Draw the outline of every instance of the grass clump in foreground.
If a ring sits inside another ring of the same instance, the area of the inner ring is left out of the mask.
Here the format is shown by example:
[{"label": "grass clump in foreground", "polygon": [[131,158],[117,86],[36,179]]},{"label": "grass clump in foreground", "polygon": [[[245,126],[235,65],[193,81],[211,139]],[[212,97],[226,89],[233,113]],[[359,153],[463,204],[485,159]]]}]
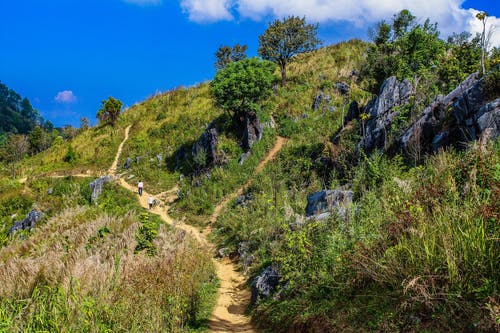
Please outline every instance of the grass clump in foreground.
[{"label": "grass clump in foreground", "polygon": [[239,242],[245,242],[254,258],[253,271],[258,273],[269,264],[279,269],[282,281],[276,296],[258,302],[253,311],[260,325],[273,332],[298,331],[423,331],[494,331],[499,329],[500,279],[500,241],[498,237],[500,230],[500,141],[483,148],[475,145],[465,152],[445,151],[430,157],[425,164],[417,167],[408,167],[399,158],[391,159],[378,155],[363,159],[352,173],[351,184],[355,194],[355,201],[346,221],[335,216],[323,221],[310,221],[297,228],[295,213],[303,214],[307,195],[321,186],[320,173],[304,165],[296,171],[288,168],[289,177],[285,177],[283,167],[289,168],[286,158],[286,149],[264,173],[256,178],[251,189],[254,197],[247,207],[236,206],[228,208],[217,222],[216,235],[221,245],[237,250]]},{"label": "grass clump in foreground", "polygon": [[50,216],[23,239],[15,237],[0,249],[0,331],[19,332],[43,331],[116,332],[184,332],[205,329],[216,292],[216,282],[214,270],[209,253],[199,250],[197,242],[181,231],[175,231],[163,224],[157,216],[142,213],[134,195],[114,184],[106,184],[98,205],[81,204],[77,201],[62,207],[58,212],[53,211]]}]

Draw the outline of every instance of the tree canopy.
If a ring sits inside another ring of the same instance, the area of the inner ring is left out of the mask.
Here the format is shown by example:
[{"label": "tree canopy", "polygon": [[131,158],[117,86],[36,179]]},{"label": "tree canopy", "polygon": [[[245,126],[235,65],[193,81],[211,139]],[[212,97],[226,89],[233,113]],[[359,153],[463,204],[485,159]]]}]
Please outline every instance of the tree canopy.
[{"label": "tree canopy", "polygon": [[275,69],[275,65],[271,62],[254,58],[250,58],[235,62],[229,63],[226,68],[218,71],[214,79],[211,83],[211,93],[217,105],[228,112],[232,112],[236,115],[241,113],[258,109],[258,103],[269,94],[276,79],[274,73]]},{"label": "tree canopy", "polygon": [[286,80],[286,66],[292,59],[297,54],[314,50],[321,42],[317,37],[317,25],[307,24],[305,18],[291,16],[280,20],[278,19],[271,23],[265,32],[259,38],[259,44],[258,53],[263,59],[271,61],[277,64],[281,70],[281,84],[285,86]]},{"label": "tree canopy", "polygon": [[109,125],[114,126],[121,112],[123,104],[121,101],[110,96],[107,100],[102,101],[100,110],[98,110],[97,117],[100,123],[104,125]]},{"label": "tree canopy", "polygon": [[216,58],[215,67],[218,70],[225,68],[229,63],[239,61],[244,59],[247,57],[246,53],[248,46],[246,45],[235,44],[233,47],[229,46],[220,46],[218,50],[217,50],[215,54]]}]

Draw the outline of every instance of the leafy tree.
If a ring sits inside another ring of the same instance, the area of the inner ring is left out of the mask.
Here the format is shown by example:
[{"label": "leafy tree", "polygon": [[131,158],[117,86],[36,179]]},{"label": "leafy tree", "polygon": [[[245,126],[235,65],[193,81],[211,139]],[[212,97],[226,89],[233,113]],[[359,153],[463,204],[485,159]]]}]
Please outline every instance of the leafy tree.
[{"label": "leafy tree", "polygon": [[3,159],[7,162],[11,164],[12,169],[13,177],[16,178],[16,173],[17,163],[28,153],[29,147],[29,143],[27,137],[24,135],[16,134],[12,134],[8,136],[8,137],[2,148],[1,154]]},{"label": "leafy tree", "polygon": [[293,58],[297,54],[314,50],[321,42],[317,37],[317,29],[318,25],[307,24],[304,18],[291,16],[286,18],[282,21],[278,19],[271,23],[265,32],[259,38],[259,44],[258,53],[263,59],[271,61],[277,64],[281,71],[281,84],[286,85],[286,66]]},{"label": "leafy tree", "polygon": [[225,68],[229,63],[239,61],[247,58],[246,52],[248,47],[249,46],[245,45],[236,44],[232,47],[228,46],[222,46],[217,50],[215,54],[216,58],[215,67],[218,70]]},{"label": "leafy tree", "polygon": [[276,78],[274,74],[275,66],[273,63],[255,58],[250,58],[228,64],[226,68],[218,71],[214,79],[211,83],[211,93],[214,98],[217,105],[228,112],[233,112],[233,117],[238,117],[249,111],[256,111],[259,107],[257,103],[267,96],[270,92]]},{"label": "leafy tree", "polygon": [[69,145],[66,153],[64,157],[63,156],[63,161],[68,163],[73,164],[77,159],[77,155],[74,149],[71,145]]},{"label": "leafy tree", "polygon": [[123,104],[121,101],[110,96],[107,100],[102,101],[101,108],[98,110],[97,117],[100,123],[104,125],[108,125],[114,126],[121,112]]}]

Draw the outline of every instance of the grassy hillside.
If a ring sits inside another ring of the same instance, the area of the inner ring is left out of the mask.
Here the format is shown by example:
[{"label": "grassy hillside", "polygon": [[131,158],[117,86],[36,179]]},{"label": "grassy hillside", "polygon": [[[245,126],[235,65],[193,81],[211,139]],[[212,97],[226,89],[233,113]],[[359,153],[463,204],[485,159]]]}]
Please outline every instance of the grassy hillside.
[{"label": "grassy hillside", "polygon": [[[52,179],[39,176],[52,173],[106,172],[127,127],[131,126],[129,140],[125,143],[118,170],[131,185],[142,179],[148,191],[157,194],[178,185],[178,198],[169,213],[192,224],[205,226],[217,205],[247,182],[246,194],[253,194],[245,206],[230,202],[212,226],[214,242],[235,257],[252,258],[242,263],[249,274],[249,282],[269,265],[279,270],[280,284],[272,297],[258,301],[251,310],[257,324],[266,332],[465,331],[498,331],[500,323],[500,276],[497,267],[500,260],[499,224],[500,142],[483,145],[473,144],[466,152],[444,151],[424,158],[421,164],[409,163],[401,156],[390,157],[377,153],[367,156],[355,150],[361,136],[358,119],[343,126],[342,121],[351,100],[363,106],[373,97],[365,88],[370,84],[358,71],[365,65],[367,43],[353,40],[297,56],[288,68],[288,85],[274,87],[272,96],[263,103],[259,115],[265,126],[263,139],[252,147],[252,156],[241,165],[237,162],[243,151],[229,115],[214,107],[207,82],[190,88],[179,88],[153,97],[123,112],[116,127],[91,128],[67,143],[61,143],[22,163],[24,175],[30,177],[26,185],[3,178],[0,190],[2,229],[0,257],[6,270],[0,277],[0,324],[20,330],[53,329],[54,322],[61,321],[68,330],[77,327],[100,331],[184,330],[201,326],[214,285],[210,254],[199,250],[191,240],[161,224],[155,217],[142,213],[134,198],[113,184],[107,188],[97,208],[88,204],[88,179]],[[309,195],[322,189],[352,189],[355,198],[345,220],[335,215],[320,221],[311,220],[299,226]],[[190,148],[211,122],[219,132],[219,152],[224,153],[228,163],[211,169],[196,170]],[[25,232],[9,238],[5,235],[13,213],[25,214],[35,203],[48,214],[41,228],[30,234]],[[274,144],[278,135],[289,139],[275,159],[257,174],[255,168]],[[78,156],[71,164],[63,161],[70,144]],[[313,110],[313,99],[321,93],[330,97]],[[342,94],[336,85],[341,82],[349,85],[349,94]],[[122,168],[127,158],[132,160],[129,170]],[[46,310],[41,306],[49,299],[51,305]],[[55,195],[45,195],[51,186]],[[30,306],[23,306],[26,298],[31,300]],[[322,157],[331,161],[331,165],[322,162]],[[267,126],[273,119],[277,127]]]}]

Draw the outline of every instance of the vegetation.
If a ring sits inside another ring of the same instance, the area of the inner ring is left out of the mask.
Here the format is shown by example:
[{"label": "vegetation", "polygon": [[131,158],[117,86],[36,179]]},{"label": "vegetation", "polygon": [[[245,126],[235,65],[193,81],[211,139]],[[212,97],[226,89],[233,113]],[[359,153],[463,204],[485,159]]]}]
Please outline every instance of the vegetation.
[{"label": "vegetation", "polygon": [[281,71],[281,86],[285,85],[286,81],[286,68],[288,64],[292,60],[295,55],[313,50],[321,43],[317,36],[317,25],[307,24],[305,18],[291,16],[280,20],[278,19],[271,23],[265,32],[259,38],[259,46],[258,53],[263,59],[271,61],[277,64]]},{"label": "vegetation", "polygon": [[244,59],[247,57],[246,53],[248,46],[246,45],[235,44],[233,47],[229,46],[220,46],[218,50],[216,51],[215,56],[216,58],[215,67],[217,70],[224,69],[229,63],[239,61]]},{"label": "vegetation", "polygon": [[117,120],[122,108],[123,104],[121,101],[114,98],[111,96],[106,100],[102,101],[101,108],[98,110],[97,117],[101,125],[108,125],[115,126]]},{"label": "vegetation", "polygon": [[270,62],[260,60],[256,58],[252,58],[229,64],[225,69],[219,71],[210,85],[212,94],[217,105],[226,111],[233,112],[234,118],[241,117],[245,112],[252,111],[258,111],[260,101],[270,94],[271,88],[275,79],[274,72],[275,66]]}]

